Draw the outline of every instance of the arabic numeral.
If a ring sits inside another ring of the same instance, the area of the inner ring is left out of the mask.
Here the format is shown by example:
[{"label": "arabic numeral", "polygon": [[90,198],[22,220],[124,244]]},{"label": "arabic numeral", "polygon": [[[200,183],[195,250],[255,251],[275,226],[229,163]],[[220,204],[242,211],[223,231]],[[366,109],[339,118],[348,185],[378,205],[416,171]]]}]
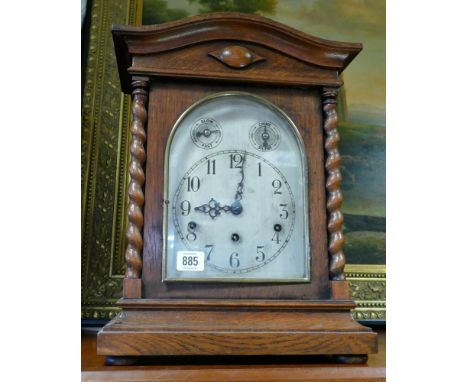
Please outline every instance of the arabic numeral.
[{"label": "arabic numeral", "polygon": [[205,249],[208,250],[207,255],[206,261],[210,261],[210,257],[214,247],[214,245],[205,245]]},{"label": "arabic numeral", "polygon": [[191,256],[183,256],[182,260],[182,264],[185,266],[197,266],[198,264],[198,258]]},{"label": "arabic numeral", "polygon": [[275,232],[273,236],[272,241],[277,243],[278,245],[281,241],[279,236],[279,232]]},{"label": "arabic numeral", "polygon": [[230,154],[230,168],[242,168],[242,164],[244,159],[241,154]]},{"label": "arabic numeral", "polygon": [[261,177],[262,175],[261,166],[261,162],[258,162],[258,176]]},{"label": "arabic numeral", "polygon": [[280,215],[280,218],[285,219],[287,219],[289,215],[287,208],[287,204],[280,204],[280,208],[281,206],[282,208]]},{"label": "arabic numeral", "polygon": [[282,194],[282,192],[278,190],[280,190],[282,186],[282,182],[278,179],[274,179],[272,183],[273,188],[275,189],[274,194]]},{"label": "arabic numeral", "polygon": [[181,202],[180,207],[182,211],[181,214],[184,216],[186,216],[190,214],[191,209],[191,205],[189,201],[187,200],[185,200]]},{"label": "arabic numeral", "polygon": [[208,160],[207,163],[207,174],[210,175],[210,174],[215,175],[216,171],[216,160]]},{"label": "arabic numeral", "polygon": [[190,230],[189,231],[186,235],[186,239],[189,241],[195,241],[197,237],[195,233],[196,232],[194,232]]},{"label": "arabic numeral", "polygon": [[197,237],[196,233],[194,232],[195,228],[196,227],[191,226],[192,223],[189,223],[187,227],[187,228],[188,233],[186,235],[186,239],[189,241],[195,241]]},{"label": "arabic numeral", "polygon": [[238,268],[240,265],[239,254],[237,252],[233,252],[230,256],[229,262],[231,267],[234,268]]},{"label": "arabic numeral", "polygon": [[263,246],[257,246],[257,255],[260,254],[260,256],[256,256],[256,260],[259,262],[263,262],[265,259],[265,253],[261,250],[265,247]]},{"label": "arabic numeral", "polygon": [[200,186],[200,180],[198,176],[193,176],[195,177],[187,177],[187,191],[189,192],[191,191],[196,192],[199,190]]}]

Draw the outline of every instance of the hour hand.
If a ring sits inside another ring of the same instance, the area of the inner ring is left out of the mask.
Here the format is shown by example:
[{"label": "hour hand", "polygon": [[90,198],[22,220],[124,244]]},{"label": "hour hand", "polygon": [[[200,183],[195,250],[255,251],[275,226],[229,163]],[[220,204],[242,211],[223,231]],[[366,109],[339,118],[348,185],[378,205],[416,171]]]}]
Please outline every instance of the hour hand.
[{"label": "hour hand", "polygon": [[213,198],[211,198],[209,202],[206,204],[200,205],[202,206],[195,207],[195,211],[203,212],[203,213],[207,214],[213,219],[214,219],[221,214],[221,211],[227,212],[231,211],[231,206],[221,206],[219,202],[218,202]]}]

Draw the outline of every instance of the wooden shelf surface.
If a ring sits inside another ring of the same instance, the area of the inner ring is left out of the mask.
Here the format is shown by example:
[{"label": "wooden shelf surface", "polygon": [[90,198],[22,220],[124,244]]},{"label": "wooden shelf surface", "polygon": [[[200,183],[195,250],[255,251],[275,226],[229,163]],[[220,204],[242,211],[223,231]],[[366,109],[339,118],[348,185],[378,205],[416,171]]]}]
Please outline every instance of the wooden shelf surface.
[{"label": "wooden shelf surface", "polygon": [[183,381],[197,382],[202,381],[239,381],[246,382],[253,381],[257,382],[268,381],[320,381],[324,382],[353,381],[385,381],[385,330],[379,330],[378,335],[379,353],[370,355],[367,364],[359,365],[347,365],[332,363],[326,358],[322,357],[214,357],[207,358],[193,357],[148,358],[143,360],[141,365],[135,366],[106,366],[104,363],[105,357],[96,355],[96,334],[82,334],[82,381],[139,381],[143,382],[156,381],[164,382]]}]

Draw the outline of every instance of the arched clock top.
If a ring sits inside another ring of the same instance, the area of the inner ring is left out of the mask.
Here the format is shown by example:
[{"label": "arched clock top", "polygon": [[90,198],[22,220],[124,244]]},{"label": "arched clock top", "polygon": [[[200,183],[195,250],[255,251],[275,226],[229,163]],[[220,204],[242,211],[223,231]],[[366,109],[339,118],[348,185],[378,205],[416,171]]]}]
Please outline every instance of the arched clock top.
[{"label": "arched clock top", "polygon": [[[295,29],[260,16],[237,13],[213,13],[162,24],[138,27],[115,25],[112,30],[122,87],[125,92],[130,93],[131,75],[146,75],[150,73],[159,77],[214,78],[221,80],[292,84],[329,85],[341,85],[339,75],[362,49],[362,44],[331,41],[309,35]],[[211,63],[208,58],[218,51],[222,52],[233,46],[245,51],[251,51],[252,56],[261,57],[263,62],[255,65],[247,65],[241,60],[231,65],[224,61]],[[272,72],[280,70],[281,66],[289,68],[280,76],[271,76]],[[206,73],[199,67],[203,65],[208,69]],[[242,74],[238,72],[239,67],[245,68]],[[276,65],[279,58],[283,61],[280,66]]]}]

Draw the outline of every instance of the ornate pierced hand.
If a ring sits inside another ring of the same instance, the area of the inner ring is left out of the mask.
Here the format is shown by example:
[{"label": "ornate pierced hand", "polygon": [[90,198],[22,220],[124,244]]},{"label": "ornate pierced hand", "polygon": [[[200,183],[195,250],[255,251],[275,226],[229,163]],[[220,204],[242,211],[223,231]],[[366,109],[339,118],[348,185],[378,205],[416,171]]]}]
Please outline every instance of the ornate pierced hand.
[{"label": "ornate pierced hand", "polygon": [[207,214],[213,219],[214,219],[221,214],[221,211],[227,212],[231,211],[231,206],[221,206],[220,203],[213,198],[211,198],[209,202],[206,204],[200,205],[202,206],[195,207],[195,211],[197,211],[202,212]]},{"label": "ornate pierced hand", "polygon": [[195,207],[195,211],[202,212],[209,215],[213,219],[220,215],[221,215],[221,211],[230,212],[234,215],[238,215],[242,212],[243,208],[241,202],[240,202],[243,196],[244,182],[244,170],[246,159],[246,150],[242,159],[243,161],[240,170],[241,175],[241,179],[237,185],[237,189],[235,194],[234,201],[230,206],[228,205],[221,206],[220,202],[217,201],[212,197],[209,202],[200,206]]},{"label": "ornate pierced hand", "polygon": [[235,199],[233,203],[231,204],[230,209],[231,213],[234,215],[238,215],[242,212],[243,208],[241,202],[243,196],[244,184],[244,180],[245,178],[244,171],[247,154],[245,150],[242,160],[242,164],[240,170],[241,175],[241,179],[238,184],[234,199]]}]

